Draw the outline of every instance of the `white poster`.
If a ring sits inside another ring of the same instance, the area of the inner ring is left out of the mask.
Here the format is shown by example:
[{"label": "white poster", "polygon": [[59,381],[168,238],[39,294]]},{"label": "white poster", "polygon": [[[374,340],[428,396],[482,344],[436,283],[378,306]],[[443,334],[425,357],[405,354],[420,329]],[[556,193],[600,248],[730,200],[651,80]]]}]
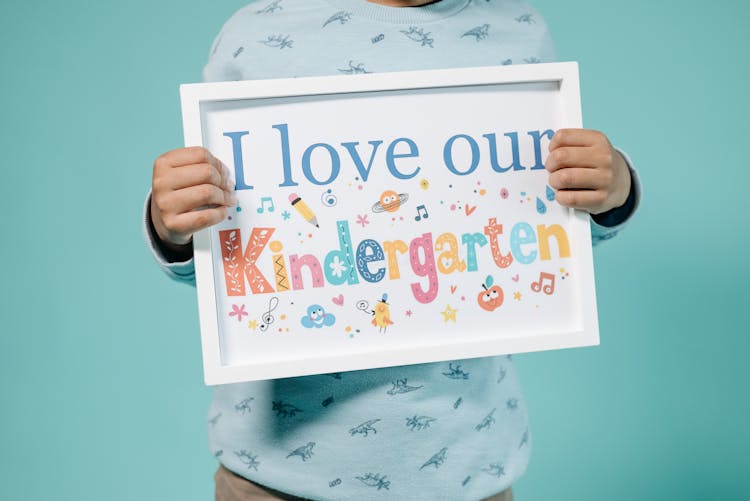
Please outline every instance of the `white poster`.
[{"label": "white poster", "polygon": [[203,145],[232,170],[239,204],[225,221],[197,235],[195,243],[206,383],[212,384],[597,344],[598,337],[588,216],[558,205],[544,166],[549,142],[557,128],[581,126],[577,68],[574,62],[544,65],[190,85],[182,86],[186,145]]}]

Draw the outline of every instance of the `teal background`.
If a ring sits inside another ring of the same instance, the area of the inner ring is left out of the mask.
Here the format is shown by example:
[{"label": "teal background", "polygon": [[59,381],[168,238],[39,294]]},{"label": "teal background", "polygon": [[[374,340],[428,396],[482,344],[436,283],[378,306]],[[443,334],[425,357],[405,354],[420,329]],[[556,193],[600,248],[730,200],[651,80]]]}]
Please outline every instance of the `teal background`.
[{"label": "teal background", "polygon": [[[0,152],[2,156],[0,278],[0,499],[119,500],[212,500],[214,461],[207,448],[205,422],[210,390],[203,386],[194,289],[170,282],[158,271],[141,240],[141,212],[155,156],[182,143],[177,84],[198,80],[211,42],[225,19],[245,1],[135,0],[124,2],[4,0],[0,8]],[[532,354],[517,357],[531,416],[534,445],[531,466],[514,490],[521,501],[560,499],[591,500],[750,499],[747,480],[750,406],[745,362],[750,348],[747,195],[746,130],[750,6],[747,2],[538,0],[534,3],[549,22],[561,59],[581,62],[584,124],[604,131],[631,154],[644,182],[641,212],[624,233],[595,251],[602,343],[601,347]]]}]

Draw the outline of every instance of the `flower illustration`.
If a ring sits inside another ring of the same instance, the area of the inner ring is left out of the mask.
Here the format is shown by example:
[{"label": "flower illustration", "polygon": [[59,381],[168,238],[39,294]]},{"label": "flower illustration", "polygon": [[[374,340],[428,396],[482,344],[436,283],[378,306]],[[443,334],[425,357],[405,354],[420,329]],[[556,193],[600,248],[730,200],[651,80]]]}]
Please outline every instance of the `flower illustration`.
[{"label": "flower illustration", "polygon": [[420,187],[424,190],[428,190],[429,186],[429,181],[426,179],[422,179],[420,182]]},{"label": "flower illustration", "polygon": [[342,277],[343,273],[347,271],[348,267],[345,263],[340,260],[338,256],[334,256],[333,261],[329,265],[332,271],[332,274],[337,277]]},{"label": "flower illustration", "polygon": [[368,224],[371,222],[368,220],[368,216],[369,215],[366,214],[362,215],[358,215],[356,221],[356,223],[361,225],[363,228]]},{"label": "flower illustration", "polygon": [[230,318],[232,316],[237,316],[238,321],[242,323],[243,316],[247,316],[248,314],[245,310],[245,306],[244,304],[238,307],[237,305],[233,304],[232,306],[232,310],[229,314]]}]

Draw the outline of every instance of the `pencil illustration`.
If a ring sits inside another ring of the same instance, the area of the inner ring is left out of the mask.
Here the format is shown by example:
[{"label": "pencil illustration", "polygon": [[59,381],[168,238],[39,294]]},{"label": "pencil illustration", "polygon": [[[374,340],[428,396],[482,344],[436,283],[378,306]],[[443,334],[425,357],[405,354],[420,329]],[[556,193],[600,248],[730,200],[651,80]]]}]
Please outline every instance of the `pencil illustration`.
[{"label": "pencil illustration", "polygon": [[319,228],[319,224],[315,215],[309,207],[296,193],[289,194],[289,200],[294,208],[298,211],[303,218],[310,223]]}]

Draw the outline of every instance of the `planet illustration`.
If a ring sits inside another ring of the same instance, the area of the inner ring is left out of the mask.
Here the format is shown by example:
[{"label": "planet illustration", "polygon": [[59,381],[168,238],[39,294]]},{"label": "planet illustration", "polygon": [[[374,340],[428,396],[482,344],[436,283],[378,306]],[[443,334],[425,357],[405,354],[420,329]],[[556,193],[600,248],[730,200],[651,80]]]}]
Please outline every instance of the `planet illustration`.
[{"label": "planet illustration", "polygon": [[376,213],[384,212],[396,212],[400,207],[403,204],[408,200],[408,194],[404,193],[400,194],[392,190],[386,190],[381,195],[379,201],[372,206],[372,211]]}]

